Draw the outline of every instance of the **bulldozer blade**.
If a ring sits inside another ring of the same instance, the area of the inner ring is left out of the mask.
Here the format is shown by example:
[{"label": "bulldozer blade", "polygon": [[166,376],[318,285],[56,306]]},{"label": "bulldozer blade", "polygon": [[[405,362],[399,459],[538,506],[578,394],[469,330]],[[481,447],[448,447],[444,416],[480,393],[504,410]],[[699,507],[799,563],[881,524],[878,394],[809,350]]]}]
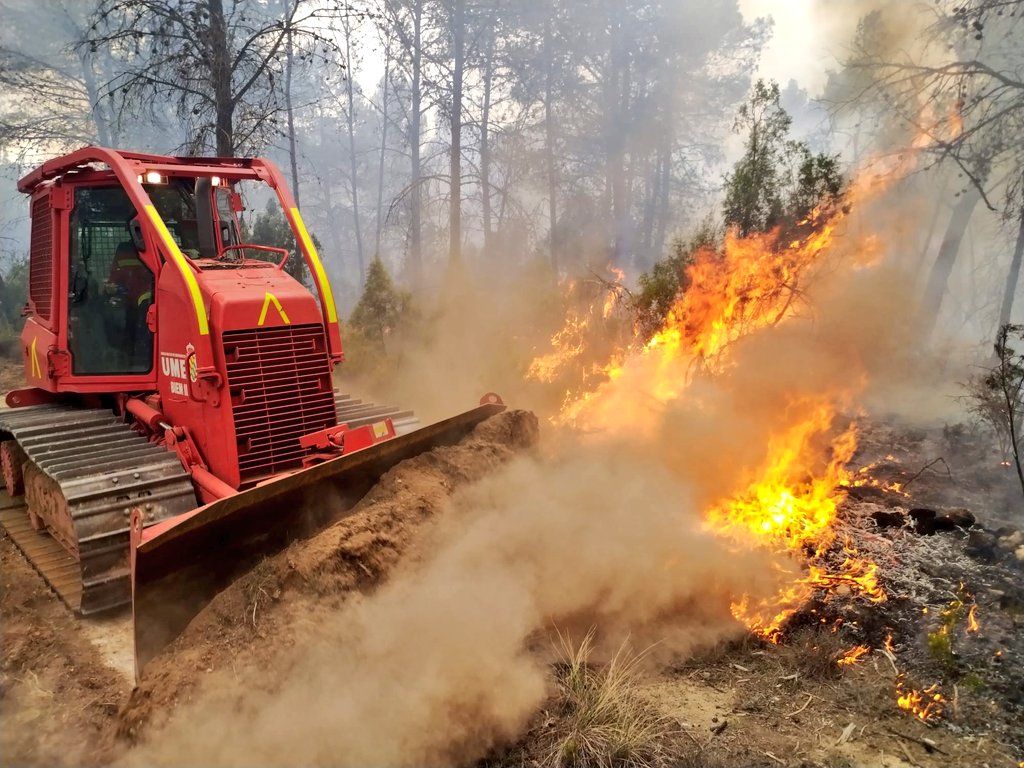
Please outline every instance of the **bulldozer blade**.
[{"label": "bulldozer blade", "polygon": [[265,557],[278,553],[291,542],[309,536],[350,514],[358,502],[388,470],[405,460],[437,447],[457,443],[481,422],[505,409],[503,403],[488,403],[448,419],[216,501],[179,516],[145,528],[138,513],[132,521],[132,586],[136,679],[146,665],[185,629],[191,620],[222,590]]}]

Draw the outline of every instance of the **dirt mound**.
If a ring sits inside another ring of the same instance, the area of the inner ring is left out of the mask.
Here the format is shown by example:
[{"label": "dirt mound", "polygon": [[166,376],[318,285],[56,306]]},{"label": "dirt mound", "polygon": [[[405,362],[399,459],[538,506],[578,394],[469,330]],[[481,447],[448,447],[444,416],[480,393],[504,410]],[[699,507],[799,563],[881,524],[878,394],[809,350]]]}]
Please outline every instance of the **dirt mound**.
[{"label": "dirt mound", "polygon": [[122,748],[111,737],[110,721],[128,697],[128,680],[105,663],[76,620],[55,597],[4,533],[0,533],[0,614],[2,618],[2,658],[0,668],[0,752],[6,765],[102,765],[113,759]]},{"label": "dirt mound", "polygon": [[415,556],[416,543],[425,526],[444,506],[455,488],[481,479],[517,453],[534,445],[540,435],[536,416],[526,411],[507,411],[479,425],[470,436],[455,446],[439,448],[402,463],[386,474],[346,519],[266,560],[216,597],[195,619],[171,647],[147,667],[146,676],[119,714],[119,733],[132,741],[154,720],[166,718],[178,702],[187,701],[204,673],[251,663],[269,669],[280,666],[280,651],[315,629],[319,617],[380,583],[402,557]]}]

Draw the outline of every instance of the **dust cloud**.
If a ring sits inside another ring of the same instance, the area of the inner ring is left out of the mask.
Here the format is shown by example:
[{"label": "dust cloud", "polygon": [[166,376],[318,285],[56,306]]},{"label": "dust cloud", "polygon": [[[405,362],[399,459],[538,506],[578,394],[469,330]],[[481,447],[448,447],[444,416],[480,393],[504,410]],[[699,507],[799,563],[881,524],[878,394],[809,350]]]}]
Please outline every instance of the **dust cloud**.
[{"label": "dust cloud", "polygon": [[423,423],[439,420],[473,406],[488,392],[498,392],[507,402],[548,415],[557,405],[559,400],[524,383],[524,366],[546,343],[551,330],[559,324],[561,307],[559,288],[551,271],[539,262],[506,270],[499,266],[505,259],[494,259],[488,262],[448,270],[435,296],[419,297],[413,306],[413,316],[385,343],[389,362],[383,369],[355,376],[350,387],[380,402],[393,402],[414,409]]},{"label": "dust cloud", "polygon": [[208,678],[197,703],[180,711],[166,729],[132,755],[132,764],[303,765],[402,766],[466,763],[517,737],[547,695],[548,630],[581,631],[595,625],[610,647],[629,637],[641,647],[659,641],[655,656],[681,656],[700,646],[741,632],[728,607],[739,593],[765,594],[775,586],[771,559],[762,554],[732,552],[701,529],[699,511],[689,502],[679,479],[641,455],[606,445],[592,445],[554,456],[521,458],[490,478],[457,495],[447,516],[432,533],[424,562],[408,566],[373,596],[328,618],[274,670],[259,670],[261,683],[220,672]]}]

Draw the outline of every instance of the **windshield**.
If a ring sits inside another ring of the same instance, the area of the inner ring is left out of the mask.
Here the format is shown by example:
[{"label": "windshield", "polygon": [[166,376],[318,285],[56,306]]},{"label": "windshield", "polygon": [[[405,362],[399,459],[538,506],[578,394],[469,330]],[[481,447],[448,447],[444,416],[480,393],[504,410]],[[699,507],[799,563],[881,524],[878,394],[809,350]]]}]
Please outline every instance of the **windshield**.
[{"label": "windshield", "polygon": [[148,184],[144,185],[155,208],[183,253],[193,259],[200,258],[201,253],[194,183],[194,179],[171,179],[166,184]]},{"label": "windshield", "polygon": [[192,259],[212,259],[227,267],[244,266],[253,262],[279,264],[284,256],[281,252],[239,246],[263,246],[287,251],[286,271],[306,286],[311,287],[312,283],[292,229],[277,197],[264,182],[238,181],[210,186],[211,203],[206,217],[212,230],[206,238],[208,245],[204,247],[202,227],[204,202],[196,194],[203,195],[203,182],[192,178],[171,178],[162,184],[143,184],[157,211],[182,252]]}]

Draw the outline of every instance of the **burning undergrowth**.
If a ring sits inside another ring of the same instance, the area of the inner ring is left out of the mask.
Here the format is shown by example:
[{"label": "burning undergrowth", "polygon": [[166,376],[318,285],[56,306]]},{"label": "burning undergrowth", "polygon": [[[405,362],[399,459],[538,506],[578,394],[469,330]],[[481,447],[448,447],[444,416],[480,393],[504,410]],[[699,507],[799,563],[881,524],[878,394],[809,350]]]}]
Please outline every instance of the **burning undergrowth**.
[{"label": "burning undergrowth", "polygon": [[[906,487],[916,481],[915,493],[929,486],[919,478],[946,460],[920,457],[920,472],[884,472],[900,463],[891,453],[865,460],[859,446],[861,430],[876,428],[862,406],[896,383],[898,368],[911,365],[914,311],[905,298],[897,251],[883,244],[877,209],[872,229],[851,222],[851,209],[873,209],[885,190],[879,179],[866,173],[854,183],[843,207],[816,213],[793,229],[741,236],[729,231],[720,245],[698,248],[686,269],[684,289],[653,333],[637,323],[633,336],[611,351],[583,346],[624,290],[617,282],[606,285],[607,295],[587,312],[572,307],[565,327],[550,338],[552,349],[534,361],[529,374],[541,382],[558,382],[560,370],[566,397],[551,423],[571,428],[582,440],[640,442],[657,447],[651,452],[695,492],[706,529],[734,552],[763,551],[786,554],[791,571],[774,563],[783,585],[768,596],[736,595],[731,614],[763,641],[774,645],[810,628],[842,637],[845,649],[832,660],[835,668],[853,668],[871,654],[882,654],[893,668],[893,702],[923,723],[936,723],[953,709],[963,722],[957,687],[965,678],[975,691],[987,686],[1019,713],[1019,685],[1019,657],[1009,664],[1000,641],[980,642],[977,594],[992,594],[999,603],[1004,631],[1011,631],[1021,594],[1016,558],[997,568],[970,559],[989,541],[966,510],[941,512],[916,506]],[[938,531],[957,535],[955,542],[921,538]],[[581,368],[579,361],[596,350],[598,359]],[[946,440],[961,434],[946,427]],[[621,339],[621,328],[604,335]],[[928,628],[937,614],[940,626]]]}]

